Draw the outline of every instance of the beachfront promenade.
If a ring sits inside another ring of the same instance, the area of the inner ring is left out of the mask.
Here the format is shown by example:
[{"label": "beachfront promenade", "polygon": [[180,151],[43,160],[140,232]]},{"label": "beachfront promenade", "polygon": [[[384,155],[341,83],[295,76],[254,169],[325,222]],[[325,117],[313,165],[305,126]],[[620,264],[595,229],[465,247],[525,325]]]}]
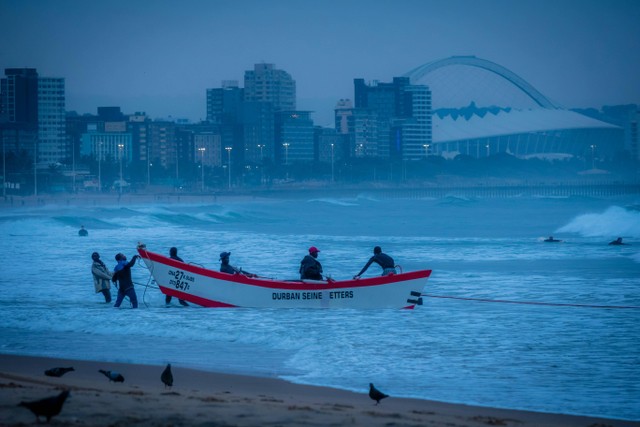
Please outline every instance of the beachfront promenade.
[{"label": "beachfront promenade", "polygon": [[87,192],[46,194],[25,196],[9,195],[0,198],[0,208],[44,206],[48,205],[67,206],[81,205],[90,206],[144,204],[154,203],[167,204],[196,204],[217,203],[229,198],[293,198],[316,197],[369,197],[378,199],[405,198],[417,199],[422,198],[462,197],[479,198],[544,197],[610,197],[635,194],[640,195],[640,182],[610,183],[588,183],[548,184],[511,184],[495,185],[481,184],[435,185],[411,185],[399,186],[377,185],[320,185],[313,183],[265,187],[239,188],[230,190],[216,190],[201,192],[188,192],[183,190],[161,189],[151,192],[135,192],[119,194],[111,192],[100,194]]}]

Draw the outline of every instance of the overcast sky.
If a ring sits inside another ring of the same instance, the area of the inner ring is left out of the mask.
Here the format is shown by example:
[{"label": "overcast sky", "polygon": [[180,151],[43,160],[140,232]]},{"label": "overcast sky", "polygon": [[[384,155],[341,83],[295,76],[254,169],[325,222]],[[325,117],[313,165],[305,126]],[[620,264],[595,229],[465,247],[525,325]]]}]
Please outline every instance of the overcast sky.
[{"label": "overcast sky", "polygon": [[387,81],[427,62],[456,55],[473,55],[500,64],[520,76],[548,97],[569,108],[635,103],[640,105],[640,0],[617,0],[291,0],[0,0],[0,72],[4,75],[4,68],[25,67],[36,68],[41,76],[66,78],[67,110],[96,114],[97,106],[120,106],[125,114],[143,110],[153,117],[205,119],[205,89],[219,87],[222,80],[238,80],[242,87],[244,72],[265,61],[290,73],[297,83],[298,108],[316,110],[316,121],[330,122],[334,103],[341,98],[353,98],[353,78]]}]

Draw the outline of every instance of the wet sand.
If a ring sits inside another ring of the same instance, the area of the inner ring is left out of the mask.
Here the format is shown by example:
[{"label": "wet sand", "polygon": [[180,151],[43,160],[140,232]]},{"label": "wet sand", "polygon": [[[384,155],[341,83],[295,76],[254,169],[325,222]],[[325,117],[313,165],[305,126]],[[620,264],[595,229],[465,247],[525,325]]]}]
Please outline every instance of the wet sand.
[{"label": "wet sand", "polygon": [[[363,384],[362,392],[358,393],[322,387],[299,385],[276,379],[199,371],[172,364],[174,386],[166,388],[159,378],[165,366],[157,366],[9,355],[0,355],[0,426],[36,425],[36,417],[26,408],[17,405],[22,401],[32,401],[56,395],[66,388],[71,393],[60,414],[51,419],[51,425],[60,426],[310,426],[441,426],[458,427],[489,426],[561,426],[606,427],[640,426],[640,422],[624,421],[598,418],[470,406],[422,400],[390,397],[377,404],[368,397],[368,384]],[[43,375],[45,370],[54,367],[74,367],[75,371],[58,378]],[[98,369],[117,371],[125,377],[124,383],[110,382]]]}]

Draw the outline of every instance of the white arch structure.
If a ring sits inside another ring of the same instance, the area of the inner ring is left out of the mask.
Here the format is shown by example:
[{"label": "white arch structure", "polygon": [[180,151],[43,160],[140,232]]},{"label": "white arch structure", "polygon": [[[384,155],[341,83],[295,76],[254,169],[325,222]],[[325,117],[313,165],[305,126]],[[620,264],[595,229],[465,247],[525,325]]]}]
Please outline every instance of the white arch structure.
[{"label": "white arch structure", "polygon": [[534,101],[538,105],[543,108],[554,109],[559,108],[530,84],[516,74],[504,67],[493,62],[473,56],[453,56],[448,58],[430,62],[415,68],[404,74],[404,77],[409,77],[412,82],[416,82],[426,75],[440,68],[455,65],[462,65],[480,68],[496,74],[514,85]]}]

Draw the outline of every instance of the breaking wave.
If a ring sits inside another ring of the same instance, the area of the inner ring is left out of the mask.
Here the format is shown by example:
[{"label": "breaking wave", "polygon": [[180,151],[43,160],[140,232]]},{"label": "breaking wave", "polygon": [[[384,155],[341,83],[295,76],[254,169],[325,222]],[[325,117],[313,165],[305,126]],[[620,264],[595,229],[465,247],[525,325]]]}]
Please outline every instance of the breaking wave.
[{"label": "breaking wave", "polygon": [[557,230],[560,233],[575,233],[585,237],[616,237],[621,236],[627,238],[636,238],[640,237],[640,211],[634,209],[630,210],[617,206],[613,206],[600,213],[592,213],[580,215],[564,226]]}]

